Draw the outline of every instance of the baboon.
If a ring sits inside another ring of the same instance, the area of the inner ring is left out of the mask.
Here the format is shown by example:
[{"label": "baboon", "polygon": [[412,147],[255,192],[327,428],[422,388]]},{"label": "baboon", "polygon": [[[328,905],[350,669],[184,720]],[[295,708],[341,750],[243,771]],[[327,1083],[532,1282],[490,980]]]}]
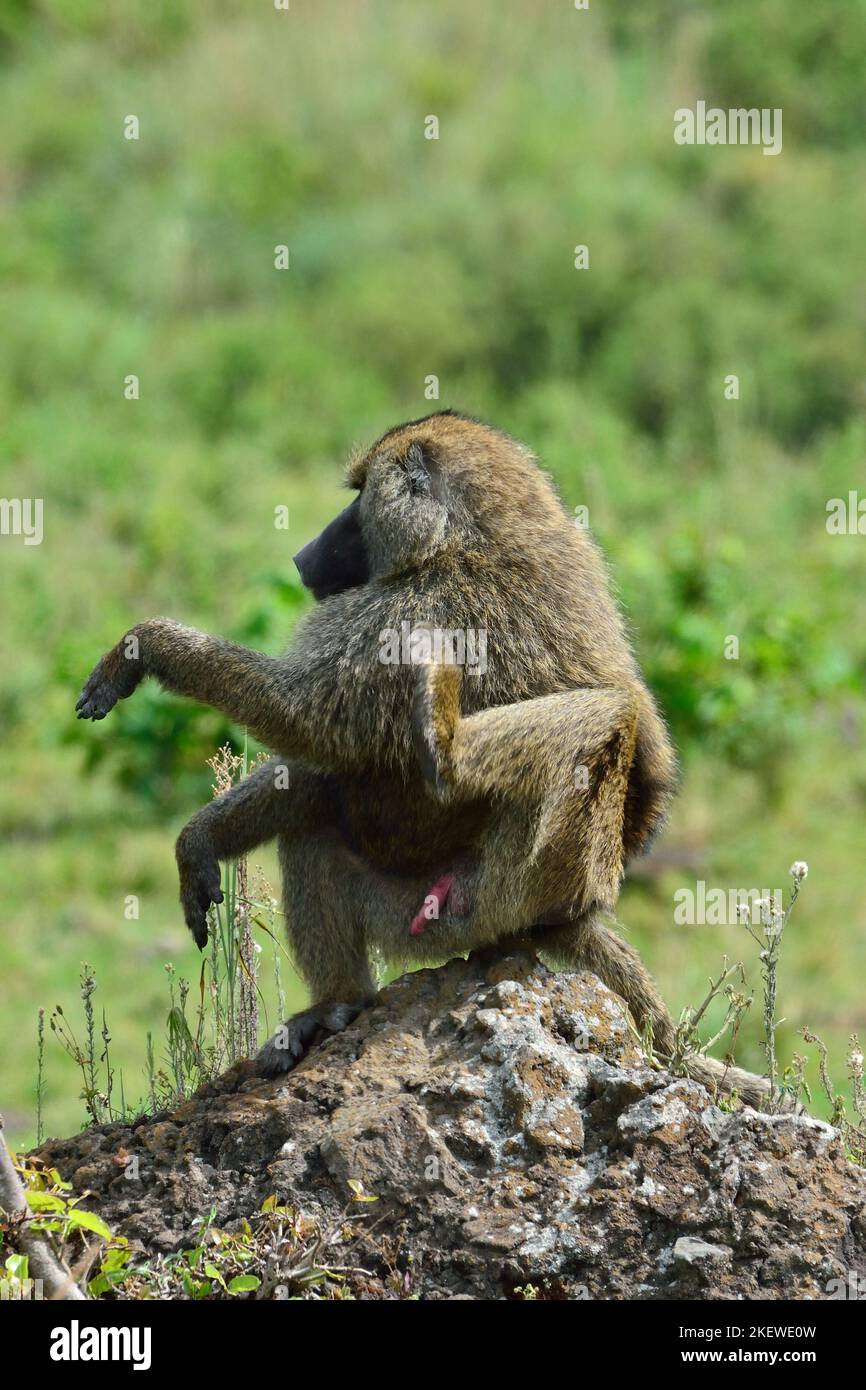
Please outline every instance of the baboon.
[{"label": "baboon", "polygon": [[[289,1019],[259,1054],[264,1073],[292,1068],[317,1038],[345,1027],[375,994],[368,961],[372,947],[391,960],[431,963],[478,947],[529,945],[572,967],[591,968],[627,1001],[639,1028],[651,1023],[656,1050],[669,1053],[675,1035],[670,1013],[633,947],[599,918],[615,904],[626,862],[646,848],[663,821],[675,783],[675,759],[665,726],[636,664],[600,553],[586,531],[577,527],[527,448],[496,428],[449,410],[392,428],[350,463],[347,480],[357,497],[294,561],[316,602],[286,656],[273,658],[160,618],[139,623],[97,664],[77,704],[79,718],[101,719],[146,676],[243,724],[276,755],[191,818],[176,846],[184,917],[200,949],[207,941],[207,909],[222,900],[219,864],[277,836],[287,927],[294,958],[311,991],[311,1007]],[[696,1058],[692,1073],[756,1099],[764,1087],[757,1078]]]}]

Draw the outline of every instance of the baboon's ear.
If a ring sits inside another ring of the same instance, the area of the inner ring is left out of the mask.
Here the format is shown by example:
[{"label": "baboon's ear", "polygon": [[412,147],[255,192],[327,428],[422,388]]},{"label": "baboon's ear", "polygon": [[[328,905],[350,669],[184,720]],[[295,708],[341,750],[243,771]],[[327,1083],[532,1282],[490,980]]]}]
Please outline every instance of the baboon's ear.
[{"label": "baboon's ear", "polygon": [[407,449],[403,465],[412,495],[422,497],[439,496],[439,472],[435,461],[430,453],[417,441],[413,441]]},{"label": "baboon's ear", "polygon": [[413,438],[405,444],[394,458],[386,458],[382,467],[373,469],[361,498],[362,529],[369,549],[371,573],[375,575],[396,575],[423,565],[441,549],[448,533],[449,520],[444,468],[436,446]]}]

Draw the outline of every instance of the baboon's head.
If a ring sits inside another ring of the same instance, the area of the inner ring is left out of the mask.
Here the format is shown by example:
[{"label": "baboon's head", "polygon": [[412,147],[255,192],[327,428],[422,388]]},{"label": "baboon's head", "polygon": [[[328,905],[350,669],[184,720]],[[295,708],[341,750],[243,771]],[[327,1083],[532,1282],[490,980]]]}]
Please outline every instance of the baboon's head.
[{"label": "baboon's head", "polygon": [[500,565],[522,556],[537,559],[540,547],[549,547],[552,537],[570,529],[551,484],[538,469],[529,450],[502,432],[456,412],[447,411],[394,427],[350,463],[347,480],[359,496],[294,558],[303,581],[318,599],[363,584],[373,577],[396,577],[441,561],[482,560],[494,551]]}]

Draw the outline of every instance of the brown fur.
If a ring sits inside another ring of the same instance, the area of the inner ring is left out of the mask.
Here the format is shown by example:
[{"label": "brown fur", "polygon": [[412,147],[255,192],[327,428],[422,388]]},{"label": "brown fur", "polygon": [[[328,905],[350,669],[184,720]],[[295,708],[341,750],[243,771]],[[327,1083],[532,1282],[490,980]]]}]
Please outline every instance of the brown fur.
[{"label": "brown fur", "polygon": [[[535,931],[536,943],[571,964],[593,968],[628,1000],[640,1024],[651,1021],[659,1050],[671,1047],[671,1016],[633,949],[597,921],[597,911],[614,907],[625,864],[659,829],[673,788],[676,765],[667,732],[634,660],[599,551],[584,530],[577,529],[528,450],[499,430],[447,411],[397,427],[351,461],[348,482],[360,492],[361,527],[370,561],[370,581],[323,599],[304,621],[287,656],[273,659],[158,618],[132,629],[132,657],[121,642],[96,668],[79,703],[83,716],[99,718],[149,674],[169,689],[214,706],[248,728],[277,754],[274,761],[194,817],[177,844],[186,919],[202,944],[205,909],[218,893],[218,862],[278,835],[288,928],[296,959],[313,993],[313,1007],[286,1025],[281,1051],[270,1043],[263,1065],[274,1070],[293,1064],[319,1030],[342,1026],[374,992],[366,958],[373,947],[400,961],[436,959]],[[381,633],[405,624],[432,629],[486,630],[487,673],[478,676],[447,665],[381,664]],[[452,905],[421,937],[410,937],[407,926],[440,875],[454,872]],[[275,765],[288,765],[288,790],[274,787]],[[415,489],[415,473],[423,457],[425,488]],[[574,779],[577,766],[586,768],[586,785]]]}]

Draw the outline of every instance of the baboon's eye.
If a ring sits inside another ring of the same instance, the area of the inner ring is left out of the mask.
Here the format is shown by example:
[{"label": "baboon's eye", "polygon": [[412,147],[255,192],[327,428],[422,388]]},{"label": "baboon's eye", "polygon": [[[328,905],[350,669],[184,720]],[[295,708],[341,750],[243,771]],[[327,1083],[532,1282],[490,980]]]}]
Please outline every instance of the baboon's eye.
[{"label": "baboon's eye", "polygon": [[431,492],[431,479],[429,466],[422,447],[417,443],[412,443],[408,448],[403,465],[408,481],[411,493],[420,496],[429,496]]}]

